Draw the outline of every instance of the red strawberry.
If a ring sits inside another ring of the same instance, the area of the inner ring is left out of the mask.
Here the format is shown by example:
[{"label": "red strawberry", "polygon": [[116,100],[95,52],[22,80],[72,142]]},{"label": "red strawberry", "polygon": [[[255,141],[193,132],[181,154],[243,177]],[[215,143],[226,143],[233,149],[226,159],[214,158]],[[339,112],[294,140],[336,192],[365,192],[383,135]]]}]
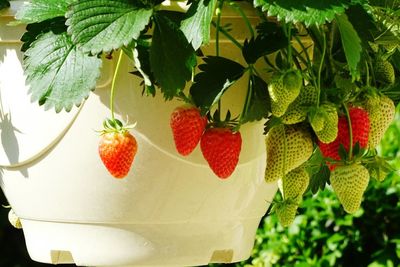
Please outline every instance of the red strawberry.
[{"label": "red strawberry", "polygon": [[228,178],[232,174],[236,167],[238,163],[240,153],[242,141],[240,132],[234,132],[228,128],[208,128],[205,132],[201,139],[200,146],[204,157],[207,161],[210,167],[217,176],[222,179]]},{"label": "red strawberry", "polygon": [[[349,112],[351,122],[351,126],[353,138],[353,146],[358,142],[361,148],[366,148],[368,144],[368,138],[370,130],[370,122],[368,112],[362,108],[358,107],[350,107]],[[330,158],[334,160],[340,160],[339,151],[340,144],[342,144],[347,151],[349,151],[350,144],[349,125],[346,116],[342,115],[339,119],[338,124],[338,133],[337,137],[333,142],[326,144],[318,140],[318,144],[324,157]],[[335,167],[334,165],[329,167],[332,171]]]},{"label": "red strawberry", "polygon": [[101,137],[98,148],[98,151],[101,159],[104,164],[109,172],[116,178],[124,178],[128,173],[130,169],[137,151],[137,142],[134,136],[127,131],[127,130],[123,128],[113,130],[109,129],[103,131]]},{"label": "red strawberry", "polygon": [[172,112],[170,122],[170,126],[172,130],[176,148],[179,153],[184,156],[189,155],[195,148],[199,142],[207,124],[207,120],[206,116],[201,116],[199,109],[195,107],[186,106],[178,107]]}]

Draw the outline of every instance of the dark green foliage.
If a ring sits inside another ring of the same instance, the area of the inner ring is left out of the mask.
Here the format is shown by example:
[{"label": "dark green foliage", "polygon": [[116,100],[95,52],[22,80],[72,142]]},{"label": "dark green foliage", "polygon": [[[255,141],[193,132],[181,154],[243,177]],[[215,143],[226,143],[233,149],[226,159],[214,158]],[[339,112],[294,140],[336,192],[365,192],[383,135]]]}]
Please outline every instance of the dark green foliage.
[{"label": "dark green foliage", "polygon": [[10,4],[8,0],[0,0],[0,10],[10,7]]}]

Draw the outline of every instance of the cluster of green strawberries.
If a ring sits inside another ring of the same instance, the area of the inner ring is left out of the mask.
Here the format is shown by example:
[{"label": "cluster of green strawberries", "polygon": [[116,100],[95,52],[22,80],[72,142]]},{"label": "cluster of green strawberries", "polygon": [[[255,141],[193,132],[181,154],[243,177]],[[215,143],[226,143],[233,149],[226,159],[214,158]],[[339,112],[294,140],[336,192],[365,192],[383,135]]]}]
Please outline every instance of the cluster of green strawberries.
[{"label": "cluster of green strawberries", "polygon": [[266,136],[267,162],[265,178],[267,182],[277,182],[284,201],[275,204],[274,209],[282,226],[288,226],[293,222],[300,202],[310,183],[310,174],[307,169],[307,165],[316,148],[320,150],[331,172],[329,181],[332,188],[346,212],[354,214],[360,207],[363,195],[369,182],[370,176],[383,180],[386,174],[378,168],[366,168],[367,164],[364,160],[369,151],[374,151],[395,116],[395,106],[392,100],[374,88],[366,88],[358,98],[348,102],[339,104],[326,101],[319,103],[320,93],[316,87],[310,84],[304,86],[300,71],[290,70],[282,74],[275,75],[269,84],[268,88],[271,99],[271,109],[274,117],[279,118],[280,122],[270,129]]}]

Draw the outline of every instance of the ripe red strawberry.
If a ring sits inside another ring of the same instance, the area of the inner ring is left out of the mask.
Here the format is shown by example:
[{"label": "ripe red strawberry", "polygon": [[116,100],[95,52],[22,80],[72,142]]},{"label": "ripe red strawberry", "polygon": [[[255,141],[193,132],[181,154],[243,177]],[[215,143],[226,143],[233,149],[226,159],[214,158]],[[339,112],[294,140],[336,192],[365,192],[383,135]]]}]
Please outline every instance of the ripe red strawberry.
[{"label": "ripe red strawberry", "polygon": [[196,107],[186,106],[178,107],[172,112],[170,122],[170,126],[172,130],[175,144],[177,150],[181,155],[185,156],[190,154],[195,148],[199,142],[207,124],[207,120],[206,116],[201,116],[200,111]]},{"label": "ripe red strawberry", "polygon": [[[368,144],[368,140],[370,129],[370,122],[368,112],[362,108],[358,107],[349,107],[349,113],[351,122],[351,126],[353,138],[353,146],[358,142],[361,148],[366,148]],[[334,160],[340,160],[339,151],[340,144],[342,144],[347,151],[349,151],[350,143],[349,125],[346,116],[342,115],[339,119],[338,124],[338,134],[336,138],[333,142],[326,144],[318,140],[318,144],[322,153],[326,158],[330,158]],[[330,166],[330,169],[333,170],[336,166]]]},{"label": "ripe red strawberry", "polygon": [[98,150],[100,157],[107,169],[115,178],[124,178],[128,173],[130,169],[137,151],[137,143],[135,137],[126,130],[118,131],[110,131],[104,130],[99,143]]},{"label": "ripe red strawberry", "polygon": [[200,146],[204,157],[207,161],[210,167],[217,176],[222,179],[228,178],[232,174],[236,167],[238,163],[241,147],[242,141],[240,132],[234,132],[229,128],[208,128],[205,132],[201,139]]}]

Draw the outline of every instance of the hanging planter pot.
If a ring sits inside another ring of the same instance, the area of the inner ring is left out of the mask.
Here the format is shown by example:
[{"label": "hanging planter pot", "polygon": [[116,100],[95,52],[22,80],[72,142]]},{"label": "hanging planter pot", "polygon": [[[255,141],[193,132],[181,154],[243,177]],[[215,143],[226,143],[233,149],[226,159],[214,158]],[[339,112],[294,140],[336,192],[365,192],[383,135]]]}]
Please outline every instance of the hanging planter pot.
[{"label": "hanging planter pot", "polygon": [[[36,103],[32,103],[28,92],[30,88],[23,70],[20,38],[25,31],[25,25],[9,26],[23,1],[13,1],[11,8],[0,15],[0,84],[1,118],[0,179],[1,187],[13,209],[21,220],[28,250],[33,260],[51,264],[74,263],[81,266],[172,265],[201,265],[213,262],[232,262],[244,260],[249,257],[258,225],[270,204],[276,191],[276,185],[265,183],[264,176],[266,160],[263,122],[248,123],[241,128],[242,140],[242,151],[238,165],[229,179],[218,179],[208,166],[198,147],[189,157],[182,157],[176,152],[169,123],[171,113],[180,103],[176,101],[165,102],[161,94],[151,97],[143,96],[139,78],[124,74],[134,69],[128,57],[123,57],[120,68],[123,72],[116,81],[115,112],[119,119],[136,123],[136,127],[131,130],[137,140],[139,151],[135,158],[132,169],[124,180],[112,179],[97,154],[99,135],[96,131],[101,130],[103,120],[109,116],[110,89],[116,60],[103,59],[103,67],[96,88],[80,106],[68,112],[47,111]],[[236,83],[225,96],[224,103],[234,113],[240,111],[246,96],[246,81]],[[221,53],[240,58],[240,54],[232,55],[232,46],[221,45]],[[236,13],[232,12],[228,19],[235,23]]]}]

